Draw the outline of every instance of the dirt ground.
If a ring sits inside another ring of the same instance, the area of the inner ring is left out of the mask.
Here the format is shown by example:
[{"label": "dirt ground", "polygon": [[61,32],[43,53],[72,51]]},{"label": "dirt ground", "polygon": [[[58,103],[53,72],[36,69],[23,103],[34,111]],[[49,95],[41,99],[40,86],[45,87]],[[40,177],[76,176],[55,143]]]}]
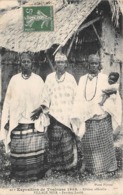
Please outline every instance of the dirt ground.
[{"label": "dirt ground", "polygon": [[122,165],[123,159],[122,161],[123,147],[123,141],[122,143],[123,134],[120,133],[120,134],[117,138],[114,143],[115,145],[116,156],[118,167],[118,169],[115,175],[109,174],[97,175],[93,175],[86,172],[85,172],[82,174],[80,174],[79,169],[74,169],[68,172],[53,172],[53,174],[47,177],[46,176],[41,180],[34,182],[21,183],[17,182],[14,180],[10,180],[9,176],[10,172],[10,165],[9,156],[6,155],[3,143],[1,141],[0,144],[0,188],[22,187],[32,187],[52,185],[65,185],[70,184],[68,185],[77,184],[81,184],[84,182],[89,182],[103,180],[117,180],[121,178],[122,178]]}]

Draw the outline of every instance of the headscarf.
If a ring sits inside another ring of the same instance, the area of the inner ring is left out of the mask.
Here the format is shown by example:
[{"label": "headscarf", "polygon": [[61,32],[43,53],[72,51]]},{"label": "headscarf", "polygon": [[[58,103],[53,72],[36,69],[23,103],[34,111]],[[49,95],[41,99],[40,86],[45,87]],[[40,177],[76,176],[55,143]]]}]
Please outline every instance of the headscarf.
[{"label": "headscarf", "polygon": [[90,62],[94,59],[98,62],[100,62],[100,60],[99,56],[95,54],[91,54],[90,56],[89,54],[88,62]]},{"label": "headscarf", "polygon": [[32,62],[32,57],[29,53],[25,52],[23,52],[20,57],[20,60],[22,60],[26,58],[29,58]]},{"label": "headscarf", "polygon": [[55,56],[55,61],[67,61],[67,58],[65,54],[61,53],[58,52]]}]

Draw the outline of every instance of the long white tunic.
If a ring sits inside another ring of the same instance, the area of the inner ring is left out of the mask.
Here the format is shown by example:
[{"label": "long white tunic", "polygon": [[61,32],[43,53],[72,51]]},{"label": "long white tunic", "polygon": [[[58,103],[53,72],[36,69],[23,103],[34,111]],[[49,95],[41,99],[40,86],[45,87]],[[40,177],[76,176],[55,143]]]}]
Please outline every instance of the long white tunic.
[{"label": "long white tunic", "polygon": [[[31,74],[30,78],[26,79],[23,79],[21,75],[21,73],[19,73],[11,78],[6,94],[2,112],[1,125],[0,139],[5,141],[6,150],[7,152],[7,147],[11,140],[10,135],[11,135],[11,131],[19,124],[17,123],[26,123],[24,124],[35,123],[30,119],[31,113],[31,112],[35,109],[40,106],[41,102],[42,93],[44,85],[44,83],[40,76],[37,75],[33,73]],[[9,120],[10,125],[9,127],[9,131],[7,131],[4,129],[5,125]]]},{"label": "long white tunic", "polygon": [[46,80],[45,83],[43,95],[43,100],[42,104],[49,108],[49,114],[51,115],[57,120],[66,126],[70,128],[71,128],[70,121],[70,117],[72,110],[74,100],[76,92],[76,89],[77,85],[75,80],[73,76],[70,74],[66,72],[65,73],[59,81],[58,81],[56,77],[56,73],[55,72],[48,75]]},{"label": "long white tunic", "polygon": [[[110,105],[111,102],[110,99],[106,101],[103,107],[100,106],[99,103],[101,99],[102,94],[102,90],[107,89],[108,85],[108,79],[107,75],[100,73],[99,72],[98,76],[91,79],[88,78],[88,74],[85,75],[80,78],[79,84],[77,90],[77,92],[73,108],[73,110],[71,118],[72,118],[71,121],[72,122],[75,133],[81,137],[82,137],[85,132],[85,121],[93,117],[93,119],[100,119],[105,117],[108,112],[110,114],[113,115],[118,122],[117,117],[118,115],[121,119],[121,107],[119,107],[118,102],[120,100],[120,97],[118,92],[117,95],[117,99],[118,101],[116,101],[113,110],[112,107],[113,103]],[[78,133],[77,131],[78,128]]]},{"label": "long white tunic", "polygon": [[119,92],[119,85],[117,82],[116,84],[108,85],[107,88],[103,89],[105,90],[106,89],[110,90],[114,89],[116,90],[116,94],[114,94],[110,95],[110,96],[106,101],[102,107],[104,111],[108,112],[112,117],[112,121],[113,129],[115,130],[116,128],[121,126],[122,118],[122,103],[121,98]]}]

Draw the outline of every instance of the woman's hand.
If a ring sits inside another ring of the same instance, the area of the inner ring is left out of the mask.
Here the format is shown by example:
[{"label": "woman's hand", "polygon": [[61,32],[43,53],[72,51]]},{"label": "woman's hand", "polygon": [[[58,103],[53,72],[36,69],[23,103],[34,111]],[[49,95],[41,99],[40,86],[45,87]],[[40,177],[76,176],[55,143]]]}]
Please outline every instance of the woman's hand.
[{"label": "woman's hand", "polygon": [[33,121],[39,118],[39,116],[42,112],[42,107],[40,106],[39,108],[35,109],[32,113],[31,117],[30,117],[32,121],[33,119]]},{"label": "woman's hand", "polygon": [[103,103],[101,102],[97,104],[101,105],[99,106],[103,106]]}]

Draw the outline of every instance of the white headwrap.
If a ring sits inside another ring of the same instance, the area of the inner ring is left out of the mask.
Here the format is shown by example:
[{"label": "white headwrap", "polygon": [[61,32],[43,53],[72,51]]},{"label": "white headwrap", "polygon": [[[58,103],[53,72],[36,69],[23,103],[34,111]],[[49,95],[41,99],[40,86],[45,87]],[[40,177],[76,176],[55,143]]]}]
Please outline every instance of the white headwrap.
[{"label": "white headwrap", "polygon": [[55,56],[55,61],[67,61],[67,59],[66,55],[58,52]]}]

